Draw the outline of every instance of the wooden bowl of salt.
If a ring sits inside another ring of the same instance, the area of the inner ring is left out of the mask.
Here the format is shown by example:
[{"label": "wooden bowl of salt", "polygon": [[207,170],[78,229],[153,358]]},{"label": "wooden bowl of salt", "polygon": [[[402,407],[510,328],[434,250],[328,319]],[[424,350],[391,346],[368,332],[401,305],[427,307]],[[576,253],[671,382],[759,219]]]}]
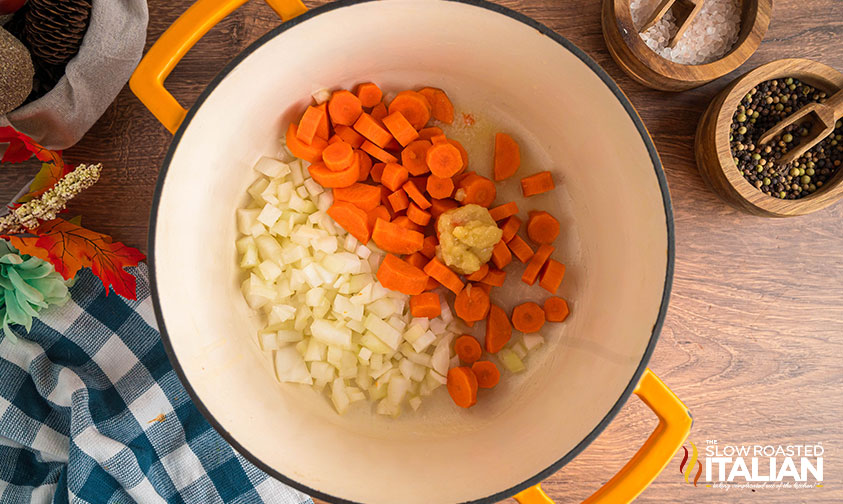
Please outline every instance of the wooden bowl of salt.
[{"label": "wooden bowl of salt", "polygon": [[612,56],[621,68],[635,80],[651,88],[669,91],[681,91],[700,86],[727,74],[740,66],[757,50],[769,27],[772,9],[772,0],[705,0],[671,48],[671,40],[682,23],[677,21],[677,7],[667,10],[654,26],[641,32],[643,26],[660,4],[659,0],[603,0],[602,23],[604,38]]}]

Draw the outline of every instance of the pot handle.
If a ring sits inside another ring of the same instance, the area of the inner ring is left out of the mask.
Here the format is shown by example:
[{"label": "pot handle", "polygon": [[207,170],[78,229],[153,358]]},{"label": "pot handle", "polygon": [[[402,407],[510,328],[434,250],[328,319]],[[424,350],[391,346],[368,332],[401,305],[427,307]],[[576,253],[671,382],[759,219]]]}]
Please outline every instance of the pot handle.
[{"label": "pot handle", "polygon": [[[212,28],[248,0],[198,0],[169,27],[149,50],[137,67],[130,80],[130,88],[140,100],[171,133],[175,133],[187,114],[186,109],[164,88],[164,81],[189,50]],[[285,21],[304,13],[307,9],[300,0],[265,0],[268,5]]]},{"label": "pot handle", "polygon": [[[633,392],[659,417],[659,424],[643,445],[627,464],[611,479],[602,487],[584,501],[584,504],[614,504],[631,502],[658,476],[681,446],[690,432],[692,421],[690,413],[683,403],[651,370],[647,369]],[[553,504],[552,500],[545,494],[539,484],[516,495],[515,499],[522,504]]]}]

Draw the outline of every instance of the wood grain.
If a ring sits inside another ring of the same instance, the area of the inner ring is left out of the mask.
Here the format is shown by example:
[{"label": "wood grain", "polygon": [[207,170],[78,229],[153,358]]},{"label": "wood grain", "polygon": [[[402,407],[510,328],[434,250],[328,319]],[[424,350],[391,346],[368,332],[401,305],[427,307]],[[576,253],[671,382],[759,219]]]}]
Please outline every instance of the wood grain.
[{"label": "wood grain", "polygon": [[[603,41],[600,19],[601,3],[593,0],[503,0],[499,2],[541,21],[587,51],[620,84],[647,124],[666,168],[676,216],[676,270],[671,308],[650,366],[690,408],[696,421],[689,439],[701,446],[707,438],[732,443],[822,442],[826,448],[824,488],[801,490],[723,492],[684,484],[678,470],[678,455],[638,501],[670,504],[681,502],[837,503],[843,501],[843,207],[839,204],[808,216],[781,220],[759,218],[731,208],[706,186],[695,167],[693,146],[696,125],[706,106],[731,79],[760,64],[784,57],[809,57],[843,70],[843,3],[839,0],[776,0],[768,36],[756,54],[738,71],[705,86],[679,94],[655,91],[636,83],[614,63]],[[126,89],[100,121],[67,156],[76,162],[103,162],[107,169],[102,181],[73,204],[73,211],[84,215],[86,225],[135,246],[145,247],[148,216],[155,178],[171,137]],[[639,402],[632,398],[610,427],[577,458],[543,484],[557,503],[580,502],[619,469],[655,427],[655,417]],[[207,35],[174,71],[167,85],[183,103],[189,104],[232,56],[279,22],[267,5],[251,1]],[[190,0],[148,0],[152,16],[148,40],[153,41],[190,4]],[[0,195],[14,195],[22,180],[5,165],[0,173]]]}]

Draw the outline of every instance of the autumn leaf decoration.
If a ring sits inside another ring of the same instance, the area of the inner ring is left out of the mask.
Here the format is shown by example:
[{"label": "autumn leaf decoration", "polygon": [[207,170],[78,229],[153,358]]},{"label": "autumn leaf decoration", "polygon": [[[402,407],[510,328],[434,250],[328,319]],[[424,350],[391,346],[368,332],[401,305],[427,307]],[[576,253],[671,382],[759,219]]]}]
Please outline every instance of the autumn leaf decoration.
[{"label": "autumn leaf decoration", "polygon": [[[87,267],[102,281],[107,295],[111,287],[117,295],[136,300],[136,278],[125,270],[146,258],[140,251],[113,240],[109,236],[83,228],[78,221],[56,218],[45,222],[37,221],[37,226],[28,225],[22,232],[7,232],[0,228],[1,237],[10,241],[21,253],[40,258],[52,264],[57,272],[67,279],[74,278],[80,269]],[[42,161],[42,168],[33,181],[28,193],[17,202],[14,208],[24,210],[21,206],[33,205],[41,197],[55,199],[57,192],[69,192],[55,189],[62,186],[62,180],[69,181],[72,177],[65,178],[76,170],[66,166],[60,153],[43,148],[31,139],[9,127],[2,127],[0,131],[0,144],[9,143],[8,147],[0,162],[5,163],[16,163],[25,161],[33,156]]]}]

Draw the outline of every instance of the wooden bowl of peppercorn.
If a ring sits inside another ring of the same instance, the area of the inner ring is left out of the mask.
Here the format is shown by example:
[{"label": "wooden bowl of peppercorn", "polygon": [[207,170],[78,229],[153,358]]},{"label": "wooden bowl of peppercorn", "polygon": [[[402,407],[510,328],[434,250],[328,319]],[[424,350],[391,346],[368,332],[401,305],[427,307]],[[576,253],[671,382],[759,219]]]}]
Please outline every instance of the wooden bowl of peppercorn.
[{"label": "wooden bowl of peppercorn", "polygon": [[786,152],[800,143],[800,138],[808,134],[811,124],[805,123],[794,126],[764,145],[755,145],[762,134],[783,119],[809,103],[820,102],[843,88],[843,74],[827,65],[806,59],[783,59],[763,65],[736,79],[715,98],[702,117],[696,133],[695,150],[698,168],[703,178],[724,200],[736,207],[756,215],[778,217],[804,215],[824,208],[838,201],[843,194],[843,121],[838,121],[834,132],[800,158],[790,164],[782,165],[776,161]]}]

